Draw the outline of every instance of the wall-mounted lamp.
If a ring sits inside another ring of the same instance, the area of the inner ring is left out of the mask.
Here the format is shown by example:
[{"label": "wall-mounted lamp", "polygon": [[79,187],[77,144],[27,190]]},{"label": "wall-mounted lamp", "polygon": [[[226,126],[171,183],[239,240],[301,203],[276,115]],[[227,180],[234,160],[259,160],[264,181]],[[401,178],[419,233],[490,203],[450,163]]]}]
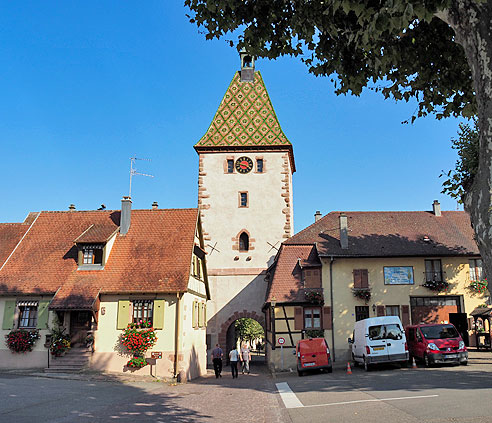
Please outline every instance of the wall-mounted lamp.
[{"label": "wall-mounted lamp", "polygon": [[376,311],[376,305],[374,304],[373,303],[372,308],[373,313],[377,312]]},{"label": "wall-mounted lamp", "polygon": [[271,303],[270,301],[272,308],[275,308],[276,304],[276,299],[274,295],[271,299]]}]

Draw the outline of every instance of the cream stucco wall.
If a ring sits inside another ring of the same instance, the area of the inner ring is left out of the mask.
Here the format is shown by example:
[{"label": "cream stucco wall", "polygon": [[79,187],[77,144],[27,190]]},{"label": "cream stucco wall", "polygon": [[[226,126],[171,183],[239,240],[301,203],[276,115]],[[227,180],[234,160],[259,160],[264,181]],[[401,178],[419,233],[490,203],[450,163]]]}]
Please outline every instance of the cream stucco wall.
[{"label": "cream stucco wall", "polygon": [[[467,288],[469,281],[469,268],[468,259],[459,257],[441,258],[443,272],[445,272],[445,279],[451,284],[448,292],[437,293],[422,286],[424,280],[425,264],[423,258],[385,258],[363,259],[336,259],[333,263],[333,311],[335,350],[336,360],[347,360],[349,352],[347,338],[351,335],[355,321],[355,306],[368,305],[371,318],[376,315],[372,309],[372,305],[410,305],[410,296],[417,296],[430,297],[438,295],[451,295],[462,296],[463,302],[462,312],[470,313],[478,304],[484,303],[484,295],[472,294]],[[414,285],[385,285],[383,269],[386,266],[412,266],[414,271]],[[355,298],[351,290],[353,286],[353,269],[368,269],[371,298],[367,304],[362,300]],[[322,277],[325,299],[325,305],[331,305],[330,290],[330,259],[323,259]],[[327,330],[325,336],[331,345],[331,332]]]},{"label": "cream stucco wall", "polygon": [[[207,254],[207,265],[211,298],[208,307],[209,321],[207,331],[211,336],[211,346],[219,341],[219,335],[223,330],[222,326],[234,313],[246,311],[262,316],[261,308],[264,300],[266,285],[263,279],[263,272],[272,262],[277,250],[272,245],[279,247],[281,242],[293,234],[292,184],[292,171],[288,151],[247,151],[230,153],[201,153],[199,159],[199,205],[201,212],[202,224]],[[228,159],[235,160],[242,156],[248,156],[254,163],[254,169],[247,174],[233,173],[226,173],[226,164]],[[250,236],[250,251],[240,252],[238,248],[238,237],[244,229]],[[239,207],[239,192],[248,192],[248,207]],[[256,173],[256,158],[262,158],[264,162],[264,173]]]}]

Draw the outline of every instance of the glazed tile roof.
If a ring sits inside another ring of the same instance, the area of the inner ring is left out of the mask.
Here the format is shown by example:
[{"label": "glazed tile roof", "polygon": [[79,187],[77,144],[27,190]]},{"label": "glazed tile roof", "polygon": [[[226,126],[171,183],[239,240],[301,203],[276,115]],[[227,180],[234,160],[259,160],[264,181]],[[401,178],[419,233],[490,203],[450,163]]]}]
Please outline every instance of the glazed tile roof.
[{"label": "glazed tile roof", "polygon": [[106,229],[102,233],[114,233],[118,228],[120,217],[120,211],[88,211],[42,212],[30,227],[29,231],[0,273],[0,295],[19,294],[55,294],[51,308],[91,308],[99,292],[104,293],[168,293],[187,290],[198,215],[198,209],[161,209],[159,210],[132,210],[131,225],[128,233],[124,236],[117,234],[111,252],[103,270],[77,270],[77,248],[73,241],[92,225]]},{"label": "glazed tile roof", "polygon": [[301,277],[301,267],[310,267],[320,265],[320,261],[317,255],[316,249],[314,245],[289,245],[283,244],[276,258],[274,267],[270,270],[271,274],[269,284],[267,291],[266,302],[271,302],[273,296],[278,303],[293,302],[304,302],[304,288]]},{"label": "glazed tile roof", "polygon": [[[393,212],[343,212],[347,216],[348,226],[348,242],[349,248],[344,250],[340,246],[339,216],[341,212],[331,212],[312,225],[301,231],[285,242],[289,244],[316,243],[320,255],[367,257],[402,256],[444,256],[479,255],[479,251],[475,241],[468,214],[462,211],[443,211],[441,217],[435,216],[432,212],[422,211],[407,212],[403,210]],[[424,237],[428,237],[429,241],[424,241]]]},{"label": "glazed tile roof", "polygon": [[260,72],[256,70],[253,82],[240,82],[240,72],[236,72],[223,98],[208,130],[195,146],[196,150],[202,147],[235,147],[283,146],[291,148],[291,144],[283,132],[279,123]]}]

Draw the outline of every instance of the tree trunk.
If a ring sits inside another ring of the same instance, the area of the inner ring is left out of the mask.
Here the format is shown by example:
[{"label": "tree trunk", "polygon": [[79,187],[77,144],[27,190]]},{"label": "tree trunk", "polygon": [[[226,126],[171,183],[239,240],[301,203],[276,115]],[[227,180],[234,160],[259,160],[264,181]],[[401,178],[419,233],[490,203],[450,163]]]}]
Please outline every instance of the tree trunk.
[{"label": "tree trunk", "polygon": [[[492,24],[492,5],[490,1],[484,2],[469,0],[452,1],[450,9],[444,14],[439,14],[453,29],[456,35],[456,41],[463,47],[472,72],[477,103],[480,146],[479,168],[471,188],[465,195],[464,201],[465,209],[470,215],[476,241],[481,254],[486,275],[492,278],[492,36],[491,32]],[[492,284],[488,284],[489,293],[492,292]]]}]

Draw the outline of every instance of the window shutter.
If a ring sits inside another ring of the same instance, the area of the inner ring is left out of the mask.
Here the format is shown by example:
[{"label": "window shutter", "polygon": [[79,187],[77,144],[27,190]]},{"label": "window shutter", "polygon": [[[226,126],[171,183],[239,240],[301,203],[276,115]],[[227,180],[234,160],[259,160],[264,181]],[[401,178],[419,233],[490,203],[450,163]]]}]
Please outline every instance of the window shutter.
[{"label": "window shutter", "polygon": [[162,300],[154,300],[153,321],[153,325],[154,329],[163,329],[164,327],[164,316],[165,304],[165,300],[161,299]]},{"label": "window shutter", "polygon": [[47,329],[48,327],[49,311],[48,307],[50,302],[49,300],[41,300],[38,305],[37,316],[37,326],[35,326],[39,329]]},{"label": "window shutter", "polygon": [[361,269],[360,272],[361,283],[360,287],[363,288],[368,288],[368,270],[366,269]]},{"label": "window shutter", "polygon": [[16,301],[14,300],[7,300],[9,301],[5,301],[5,305],[4,312],[2,328],[4,330],[9,330],[13,328],[14,324],[14,320],[16,305]]},{"label": "window shutter", "polygon": [[355,289],[363,287],[361,285],[361,271],[358,269],[354,269],[353,272],[354,283],[354,287]]},{"label": "window shutter", "polygon": [[332,328],[332,313],[331,308],[330,306],[327,306],[323,307],[323,324],[322,328],[326,330],[331,330]]},{"label": "window shutter", "polygon": [[295,307],[294,320],[294,329],[297,330],[303,330],[304,326],[303,317],[303,308],[301,307]]},{"label": "window shutter", "polygon": [[385,306],[383,305],[378,305],[376,309],[376,312],[378,317],[380,316],[384,316],[385,314]]},{"label": "window shutter", "polygon": [[403,305],[401,306],[402,318],[402,324],[404,328],[410,324],[410,314],[409,305]]},{"label": "window shutter", "polygon": [[203,327],[203,303],[198,303],[198,327]]},{"label": "window shutter", "polygon": [[125,329],[130,322],[130,301],[128,300],[119,300],[118,303],[117,330],[121,330]]},{"label": "window shutter", "polygon": [[204,318],[203,326],[206,327],[207,327],[207,305],[205,302],[203,305],[203,320]]},{"label": "window shutter", "polygon": [[474,328],[474,323],[475,321],[473,317],[469,317],[467,320],[468,324],[468,330],[473,330]]},{"label": "window shutter", "polygon": [[198,316],[197,315],[197,301],[195,301],[193,302],[192,311],[192,326],[194,329],[197,325]]}]

